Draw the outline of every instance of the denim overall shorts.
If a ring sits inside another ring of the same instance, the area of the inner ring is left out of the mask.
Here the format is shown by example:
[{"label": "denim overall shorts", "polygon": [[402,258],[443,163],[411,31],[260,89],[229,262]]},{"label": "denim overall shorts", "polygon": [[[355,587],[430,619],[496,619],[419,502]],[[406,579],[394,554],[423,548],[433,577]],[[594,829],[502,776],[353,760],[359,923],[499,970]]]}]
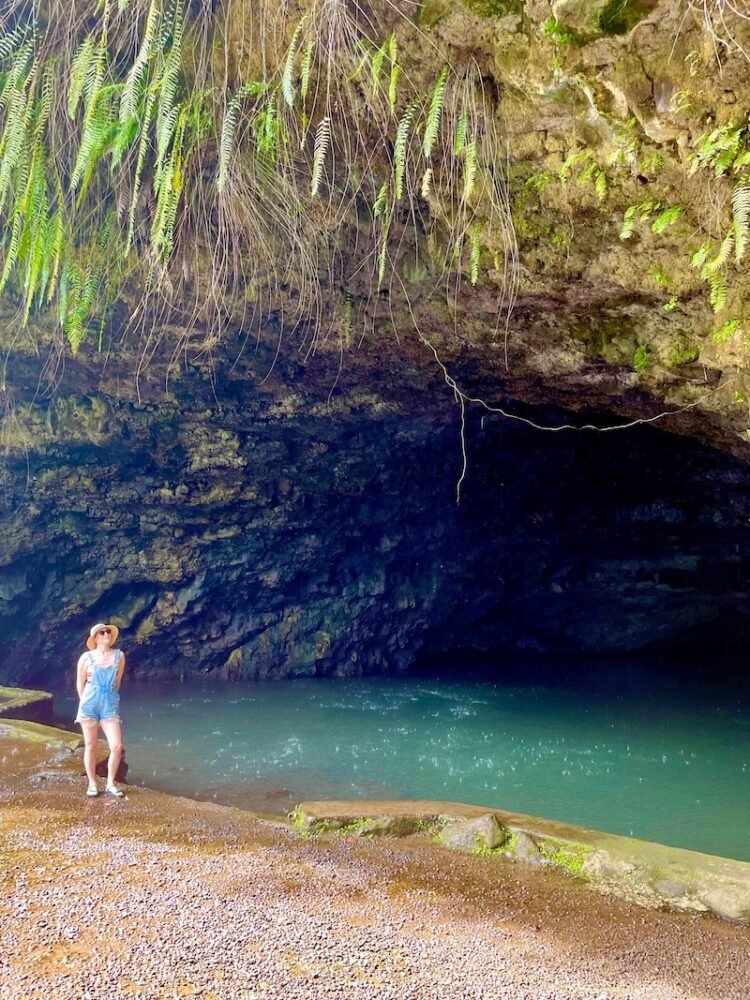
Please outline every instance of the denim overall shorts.
[{"label": "denim overall shorts", "polygon": [[119,692],[114,688],[121,651],[116,648],[112,665],[106,667],[98,666],[94,659],[93,653],[89,653],[90,667],[89,676],[80,701],[75,722],[90,721],[100,722],[110,720],[119,721]]}]

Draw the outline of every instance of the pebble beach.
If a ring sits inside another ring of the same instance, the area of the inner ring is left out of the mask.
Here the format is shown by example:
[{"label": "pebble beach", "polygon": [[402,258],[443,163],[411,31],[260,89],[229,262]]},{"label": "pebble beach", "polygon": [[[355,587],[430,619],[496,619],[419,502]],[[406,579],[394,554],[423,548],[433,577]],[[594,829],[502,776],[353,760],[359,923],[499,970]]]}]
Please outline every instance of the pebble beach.
[{"label": "pebble beach", "polygon": [[125,785],[125,799],[86,799],[79,755],[37,743],[22,743],[0,736],[0,996],[5,1000],[119,1000],[194,997],[215,1000],[339,998],[343,1000],[743,1000],[750,996],[750,928],[714,918],[650,910],[602,895],[564,875],[523,864],[454,853],[416,838],[362,840],[339,836],[302,838],[278,821]]}]

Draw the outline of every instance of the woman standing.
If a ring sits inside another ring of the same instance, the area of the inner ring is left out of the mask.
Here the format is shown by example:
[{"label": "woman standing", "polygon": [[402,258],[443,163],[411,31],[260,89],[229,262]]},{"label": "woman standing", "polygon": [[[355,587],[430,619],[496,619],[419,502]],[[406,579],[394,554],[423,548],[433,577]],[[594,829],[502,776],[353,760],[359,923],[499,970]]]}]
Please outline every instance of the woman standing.
[{"label": "woman standing", "polygon": [[119,689],[125,666],[125,654],[115,646],[119,632],[116,626],[99,622],[91,628],[86,644],[88,651],[80,656],[77,666],[76,686],[80,701],[76,721],[81,724],[85,741],[84,764],[89,783],[86,795],[95,798],[99,793],[96,781],[96,760],[98,729],[102,729],[109,744],[108,774],[105,793],[121,799],[124,793],[115,785],[115,778],[122,756],[122,729],[119,714]]}]

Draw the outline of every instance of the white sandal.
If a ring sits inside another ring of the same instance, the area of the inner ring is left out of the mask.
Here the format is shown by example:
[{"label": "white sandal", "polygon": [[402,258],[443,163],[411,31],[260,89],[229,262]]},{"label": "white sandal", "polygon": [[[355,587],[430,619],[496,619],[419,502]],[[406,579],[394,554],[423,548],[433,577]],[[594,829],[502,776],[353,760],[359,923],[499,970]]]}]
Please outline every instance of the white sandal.
[{"label": "white sandal", "polygon": [[110,795],[116,798],[120,798],[124,797],[124,793],[120,789],[113,785],[111,786],[106,786],[105,793]]},{"label": "white sandal", "polygon": [[98,797],[100,793],[96,785],[89,785],[86,792],[86,796],[90,798]]}]

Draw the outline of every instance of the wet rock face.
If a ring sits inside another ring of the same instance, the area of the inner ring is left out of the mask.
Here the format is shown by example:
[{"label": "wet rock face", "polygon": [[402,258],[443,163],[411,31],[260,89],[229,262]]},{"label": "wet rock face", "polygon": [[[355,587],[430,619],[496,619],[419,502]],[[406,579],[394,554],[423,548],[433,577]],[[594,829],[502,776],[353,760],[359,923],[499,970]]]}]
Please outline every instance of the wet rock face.
[{"label": "wet rock face", "polygon": [[[729,457],[646,427],[618,433],[544,433],[496,418],[468,418],[468,469],[459,506],[455,499],[462,458],[457,417],[448,398],[403,412],[353,408],[339,415],[272,404],[247,391],[217,405],[198,395],[159,405],[70,396],[45,420],[57,429],[37,450],[9,460],[0,501],[0,680],[11,683],[51,680],[70,672],[92,622],[111,619],[120,625],[134,675],[210,673],[227,678],[378,672],[408,668],[419,655],[498,649],[618,651],[697,636],[740,641],[745,630],[750,556],[750,472]],[[563,414],[536,414],[549,423],[562,422]]]}]

